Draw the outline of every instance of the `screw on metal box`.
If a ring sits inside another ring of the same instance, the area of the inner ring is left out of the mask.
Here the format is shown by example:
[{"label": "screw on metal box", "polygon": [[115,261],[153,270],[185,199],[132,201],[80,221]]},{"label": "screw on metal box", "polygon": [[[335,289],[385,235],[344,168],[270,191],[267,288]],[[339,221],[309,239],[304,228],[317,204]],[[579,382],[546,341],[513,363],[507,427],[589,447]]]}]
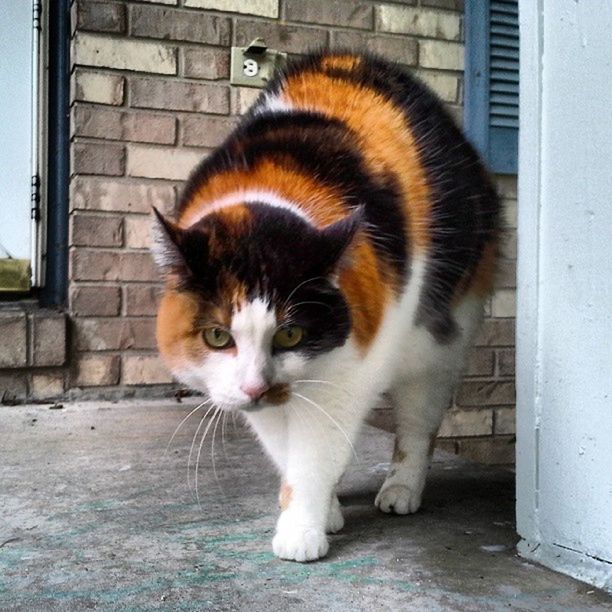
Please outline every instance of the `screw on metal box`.
[{"label": "screw on metal box", "polygon": [[230,83],[236,85],[261,88],[272,78],[276,70],[284,65],[287,57],[286,53],[268,48],[263,38],[256,38],[247,47],[231,47],[231,64]]}]

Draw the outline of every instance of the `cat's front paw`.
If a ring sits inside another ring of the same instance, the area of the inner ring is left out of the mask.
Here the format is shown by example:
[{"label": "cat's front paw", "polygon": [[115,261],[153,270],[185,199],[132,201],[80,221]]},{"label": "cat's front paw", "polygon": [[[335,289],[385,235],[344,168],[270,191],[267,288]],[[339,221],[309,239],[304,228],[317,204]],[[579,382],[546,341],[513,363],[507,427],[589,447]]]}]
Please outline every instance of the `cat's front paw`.
[{"label": "cat's front paw", "polygon": [[422,492],[418,492],[404,485],[396,484],[388,484],[384,483],[375,500],[375,504],[382,512],[403,515],[417,512],[421,504]]},{"label": "cat's front paw", "polygon": [[273,551],[276,556],[282,559],[303,562],[312,561],[323,557],[328,553],[329,545],[325,533],[321,530],[317,528],[309,526],[292,526],[287,525],[278,528],[272,543]]}]

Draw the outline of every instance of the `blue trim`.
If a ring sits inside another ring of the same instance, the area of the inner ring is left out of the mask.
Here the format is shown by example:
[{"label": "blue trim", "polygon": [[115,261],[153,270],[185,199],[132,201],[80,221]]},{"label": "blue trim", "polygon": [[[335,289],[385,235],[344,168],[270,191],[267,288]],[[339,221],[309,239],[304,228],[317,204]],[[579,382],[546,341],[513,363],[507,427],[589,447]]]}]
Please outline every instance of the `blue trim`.
[{"label": "blue trim", "polygon": [[518,161],[518,130],[514,128],[491,127],[490,122],[489,109],[490,71],[489,58],[490,36],[490,0],[466,0],[465,11],[465,48],[464,129],[467,137],[488,164],[493,172],[504,174],[516,174]]},{"label": "blue trim", "polygon": [[46,306],[63,306],[66,301],[68,281],[68,213],[69,191],[69,122],[70,40],[70,0],[54,0],[48,3],[49,51],[48,131],[47,188],[48,197],[47,208],[47,249],[45,275],[45,282],[40,294],[41,303]]},{"label": "blue trim", "polygon": [[488,118],[489,110],[489,100],[488,96],[489,86],[489,37],[490,5],[489,0],[467,0],[465,7],[465,32],[464,115],[464,129],[468,138],[484,158],[488,160],[489,156]]}]

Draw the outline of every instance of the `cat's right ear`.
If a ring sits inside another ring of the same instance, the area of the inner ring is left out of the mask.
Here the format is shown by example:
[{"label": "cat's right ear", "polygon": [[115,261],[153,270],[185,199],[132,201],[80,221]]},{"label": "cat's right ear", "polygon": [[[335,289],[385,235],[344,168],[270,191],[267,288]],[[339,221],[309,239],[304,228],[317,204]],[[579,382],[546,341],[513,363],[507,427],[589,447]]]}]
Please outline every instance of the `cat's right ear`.
[{"label": "cat's right ear", "polygon": [[175,224],[168,220],[153,206],[154,217],[152,223],[152,245],[151,249],[154,260],[161,271],[165,273],[182,271],[186,268],[186,263],[180,248],[180,244],[181,230]]}]

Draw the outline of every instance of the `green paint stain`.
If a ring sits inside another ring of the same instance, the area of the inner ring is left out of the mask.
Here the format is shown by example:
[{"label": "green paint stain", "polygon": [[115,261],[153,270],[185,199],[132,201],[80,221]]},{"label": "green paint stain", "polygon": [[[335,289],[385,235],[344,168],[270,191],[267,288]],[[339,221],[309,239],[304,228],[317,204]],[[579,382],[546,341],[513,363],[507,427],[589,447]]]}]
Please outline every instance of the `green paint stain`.
[{"label": "green paint stain", "polygon": [[89,510],[97,511],[114,510],[119,508],[125,505],[127,503],[124,501],[112,500],[97,500],[85,503],[78,506],[76,510],[83,511],[91,511]]},{"label": "green paint stain", "polygon": [[247,533],[243,534],[229,534],[213,537],[203,537],[203,543],[208,546],[216,546],[221,544],[239,542],[245,542],[257,540],[262,538],[262,534],[256,533]]}]

